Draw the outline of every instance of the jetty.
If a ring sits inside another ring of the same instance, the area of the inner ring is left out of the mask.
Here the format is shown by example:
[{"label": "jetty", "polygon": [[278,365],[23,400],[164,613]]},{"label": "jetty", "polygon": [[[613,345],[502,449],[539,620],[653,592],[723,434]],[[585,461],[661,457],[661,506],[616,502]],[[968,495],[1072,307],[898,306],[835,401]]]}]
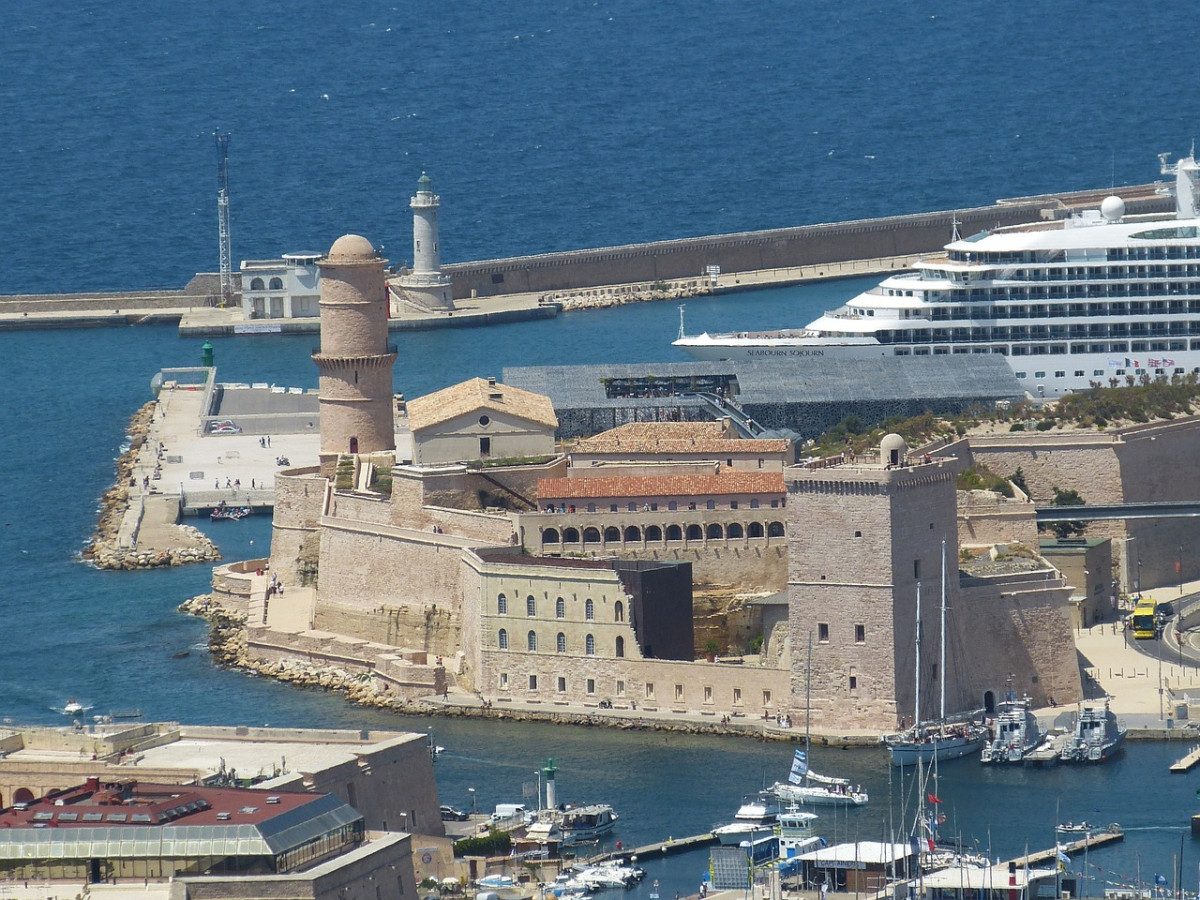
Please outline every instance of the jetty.
[{"label": "jetty", "polygon": [[705,833],[677,839],[669,837],[661,841],[635,848],[627,848],[605,852],[588,858],[585,862],[589,866],[620,858],[633,858],[644,859],[648,857],[672,855],[712,845],[718,841],[716,835],[710,831]]},{"label": "jetty", "polygon": [[1172,773],[1182,774],[1188,772],[1200,762],[1200,745],[1196,745],[1185,755],[1174,763],[1170,765],[1169,770]]},{"label": "jetty", "polygon": [[1061,844],[1057,848],[1053,847],[1017,857],[1010,861],[1019,868],[1054,861],[1059,850],[1069,856],[1073,856],[1088,850],[1123,841],[1125,835],[1119,826],[1111,825],[1102,831],[1087,834],[1077,840]]},{"label": "jetty", "polygon": [[1060,760],[1062,750],[1071,742],[1073,735],[1064,733],[1053,735],[1039,747],[1025,756],[1024,765],[1047,767],[1056,765]]}]

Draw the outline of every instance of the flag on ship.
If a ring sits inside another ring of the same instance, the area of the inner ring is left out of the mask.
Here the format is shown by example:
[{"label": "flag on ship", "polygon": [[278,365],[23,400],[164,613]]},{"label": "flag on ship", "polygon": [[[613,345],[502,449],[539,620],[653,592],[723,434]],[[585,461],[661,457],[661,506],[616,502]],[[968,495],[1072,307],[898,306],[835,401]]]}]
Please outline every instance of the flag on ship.
[{"label": "flag on ship", "polygon": [[800,784],[803,780],[808,771],[807,756],[805,751],[797,749],[794,754],[794,758],[789,777],[789,781],[793,784]]}]

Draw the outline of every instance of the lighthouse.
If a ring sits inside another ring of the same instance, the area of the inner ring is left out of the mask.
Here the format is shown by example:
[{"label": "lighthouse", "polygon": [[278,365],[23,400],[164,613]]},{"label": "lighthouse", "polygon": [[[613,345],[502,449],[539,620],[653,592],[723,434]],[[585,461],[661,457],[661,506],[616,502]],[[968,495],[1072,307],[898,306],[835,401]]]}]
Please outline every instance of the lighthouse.
[{"label": "lighthouse", "polygon": [[404,300],[416,307],[432,311],[453,311],[452,280],[440,271],[440,256],[438,220],[440,197],[433,191],[431,180],[426,173],[421,173],[416,192],[410,199],[410,206],[413,211],[413,270],[400,277],[399,283]]}]

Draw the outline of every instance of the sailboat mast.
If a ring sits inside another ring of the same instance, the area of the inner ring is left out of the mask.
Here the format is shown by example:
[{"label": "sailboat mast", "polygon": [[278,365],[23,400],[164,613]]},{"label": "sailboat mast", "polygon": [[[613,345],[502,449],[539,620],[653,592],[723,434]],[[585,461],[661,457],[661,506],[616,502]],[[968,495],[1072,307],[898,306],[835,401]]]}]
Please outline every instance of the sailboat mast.
[{"label": "sailboat mast", "polygon": [[946,598],[947,582],[946,539],[942,540],[941,571],[941,599],[940,622],[940,655],[939,664],[940,686],[940,719],[944,724],[946,715],[945,700],[946,660]]},{"label": "sailboat mast", "polygon": [[915,686],[914,709],[914,719],[913,724],[914,728],[920,725],[921,654],[921,582],[917,580],[916,587],[915,654]]},{"label": "sailboat mast", "polygon": [[805,748],[806,762],[804,778],[805,786],[809,782],[808,771],[811,765],[811,735],[810,731],[811,717],[811,672],[812,650],[812,634],[811,629],[808,635],[806,673],[806,709]]}]

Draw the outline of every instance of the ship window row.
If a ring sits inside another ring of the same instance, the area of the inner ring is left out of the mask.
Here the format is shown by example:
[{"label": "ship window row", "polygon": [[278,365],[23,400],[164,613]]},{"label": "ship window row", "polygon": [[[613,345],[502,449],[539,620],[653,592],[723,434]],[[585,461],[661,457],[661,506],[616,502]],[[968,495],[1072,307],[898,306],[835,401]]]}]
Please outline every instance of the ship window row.
[{"label": "ship window row", "polygon": [[962,319],[1034,319],[1080,317],[1108,317],[1149,314],[1157,316],[1166,315],[1200,314],[1200,297],[1185,299],[1164,299],[1140,301],[1090,302],[1071,301],[1053,304],[1041,304],[998,306],[975,304],[956,306],[930,307],[926,310],[904,311],[902,317],[925,318],[935,321]]},{"label": "ship window row", "polygon": [[1168,352],[1200,351],[1200,338],[1191,340],[1143,341],[1126,341],[1086,343],[993,344],[958,343],[932,346],[896,345],[893,351],[895,356],[963,354],[995,354],[1007,356],[1085,354],[1113,354]]},{"label": "ship window row", "polygon": [[902,329],[877,331],[874,336],[882,344],[927,343],[962,343],[966,342],[1083,340],[1191,336],[1200,336],[1200,320],[1162,322],[1106,322],[1068,325],[1042,324],[1029,325]]},{"label": "ship window row", "polygon": [[942,280],[965,284],[993,281],[1021,281],[1036,282],[1049,281],[1078,282],[1190,278],[1200,277],[1200,265],[1133,265],[1127,266],[1102,264],[1085,266],[1066,266],[1055,268],[984,269],[965,271],[942,269],[926,266],[921,268],[920,280]]},{"label": "ship window row", "polygon": [[[1132,374],[1137,376],[1146,375],[1164,376],[1169,375],[1185,375],[1187,370],[1183,367],[1156,367],[1152,369],[1140,368],[1119,368],[1115,370],[1115,375],[1120,376]],[[1092,377],[1098,378],[1110,376],[1105,369],[1096,369],[1092,371]],[[1057,370],[1053,372],[1053,378],[1064,378],[1068,376],[1066,370]],[[1032,376],[1036,379],[1042,379],[1047,377],[1048,371],[1035,371]],[[1015,377],[1022,380],[1028,378],[1028,373],[1024,371],[1016,371]],[[1086,377],[1086,370],[1073,370],[1073,377]],[[1193,367],[1192,374],[1200,375],[1200,367]]]},{"label": "ship window row", "polygon": [[[949,250],[948,257],[951,261],[967,263],[991,263],[1003,265],[1033,264],[1063,261],[1066,253],[1062,250],[1033,250],[1004,252]],[[1200,245],[1166,245],[1126,248],[1113,248],[1101,249],[1091,252],[1102,253],[1107,261],[1130,261],[1176,259],[1200,259]]]},{"label": "ship window row", "polygon": [[[927,303],[962,303],[974,301],[999,302],[1025,302],[1037,300],[1066,301],[1094,298],[1183,297],[1200,293],[1200,282],[1192,281],[1167,282],[1148,281],[1117,283],[1092,283],[1068,286],[1012,287],[993,286],[958,290],[927,290],[916,294]],[[913,296],[913,291],[887,288],[883,292],[884,296]]]}]

